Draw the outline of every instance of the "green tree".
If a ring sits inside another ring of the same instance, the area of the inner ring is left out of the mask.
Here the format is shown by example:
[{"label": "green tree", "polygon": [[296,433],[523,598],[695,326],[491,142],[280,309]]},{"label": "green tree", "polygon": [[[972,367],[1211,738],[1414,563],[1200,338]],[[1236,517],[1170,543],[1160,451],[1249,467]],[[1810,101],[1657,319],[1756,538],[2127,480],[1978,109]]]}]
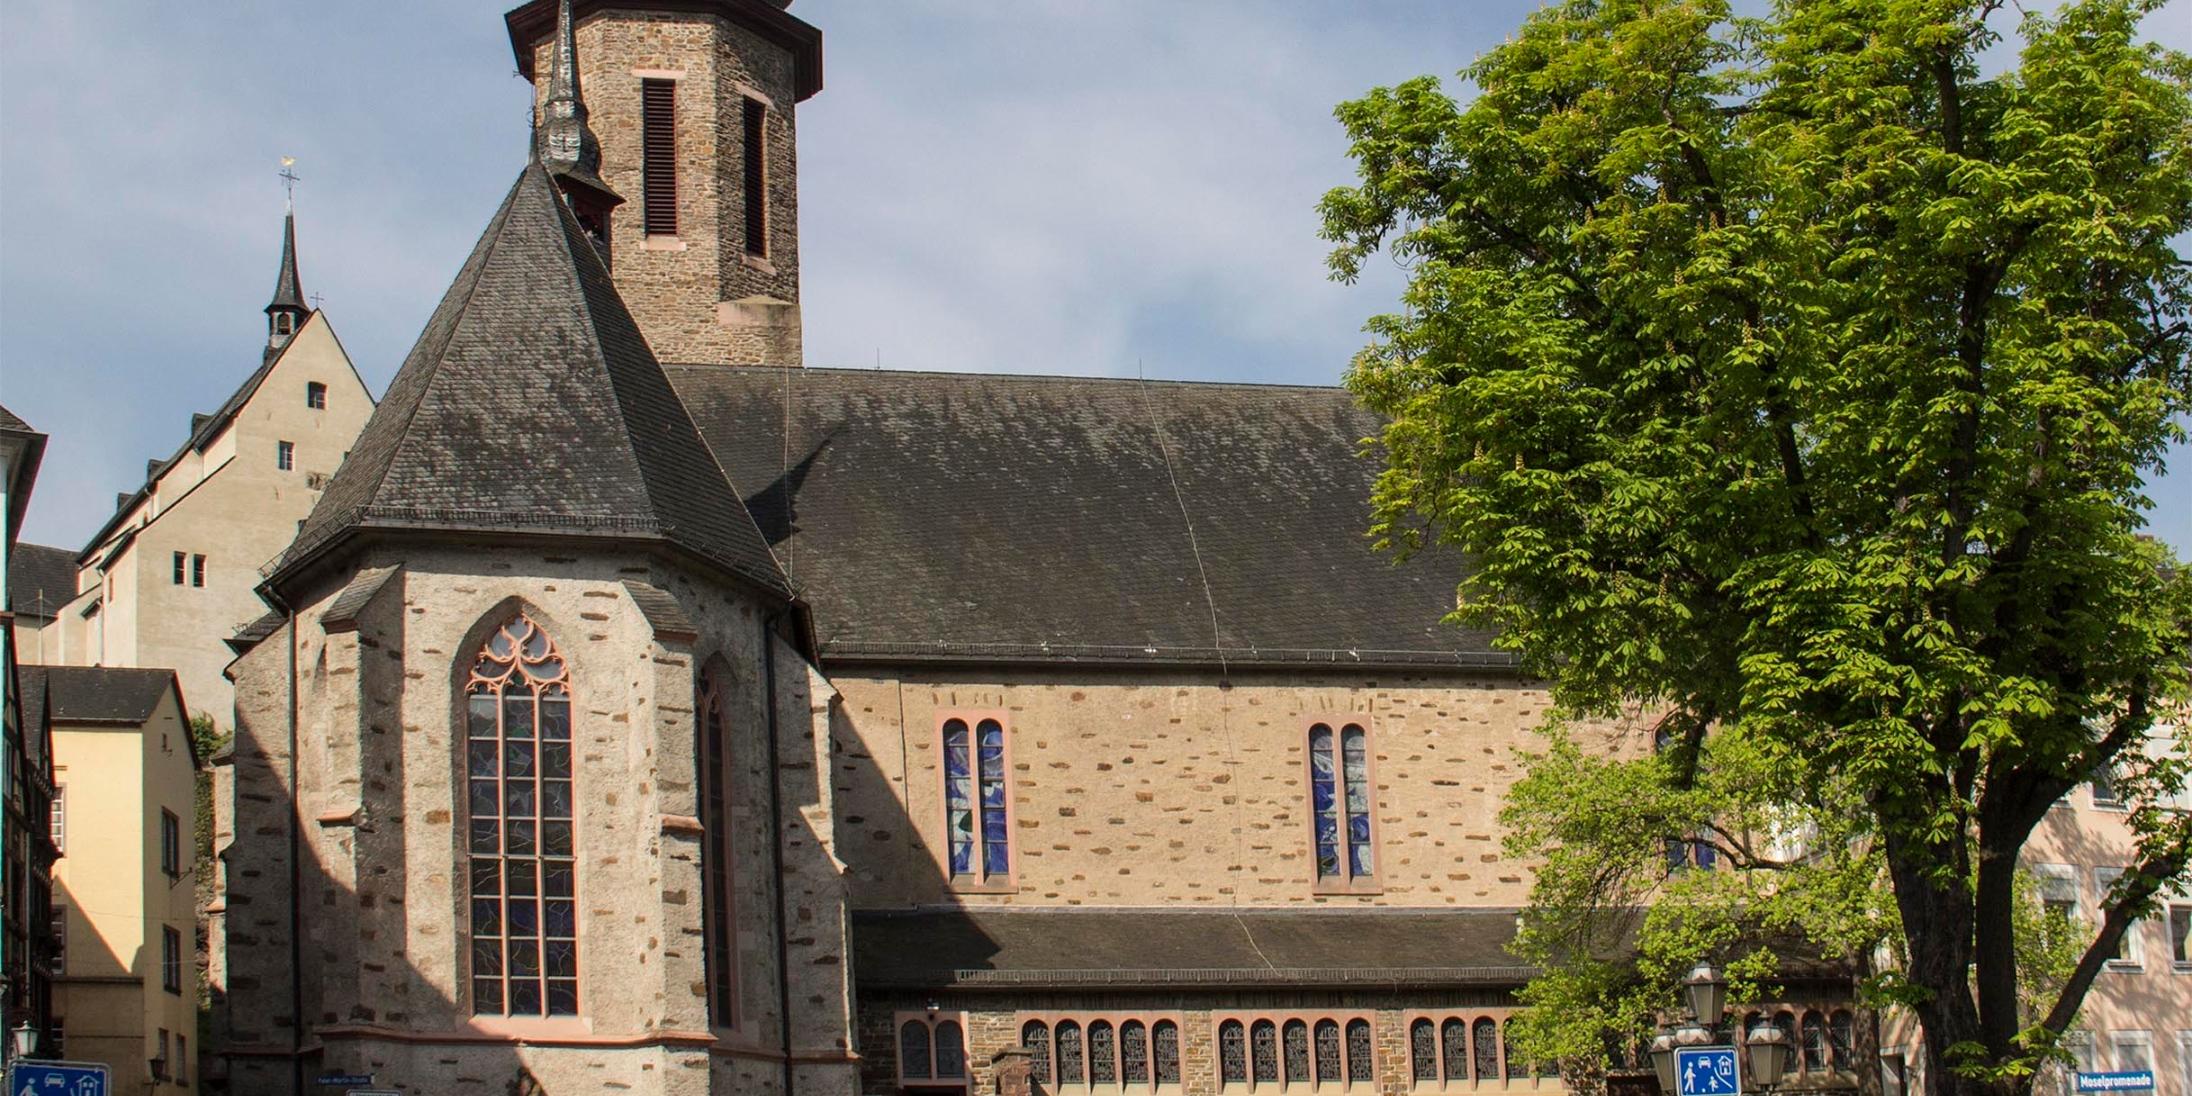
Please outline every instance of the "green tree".
[{"label": "green tree", "polygon": [[[2025,1092],[2131,919],[2185,871],[2192,823],[2161,805],[2183,789],[2182,760],[2140,746],[2185,691],[2192,588],[2163,547],[2141,537],[2144,492],[2187,410],[2187,265],[2171,242],[2192,227],[2192,63],[2138,36],[2160,0],[2072,0],[2000,37],[1995,0],[1782,0],[1752,19],[1715,0],[1567,0],[1544,9],[1465,72],[1477,94],[1463,107],[1424,78],[1340,106],[1361,178],[1321,206],[1337,278],[1388,249],[1410,272],[1399,311],[1373,318],[1348,383],[1386,417],[1373,532],[1400,551],[1441,542],[1471,557],[1456,619],[1494,628],[1572,716],[1662,712],[1660,755],[1616,762],[1556,734],[1508,805],[1515,849],[1543,861],[1521,947],[1549,967],[1529,992],[1617,1033],[1666,998],[1640,988],[1707,950],[1735,959],[1743,977],[1769,977],[1776,935],[1859,959],[1884,938],[1901,961],[1873,983],[1919,1016],[1938,1092]],[[2061,983],[2040,1002],[2020,965],[2018,855],[2051,803],[2103,765],[2127,792],[2141,849]],[[1743,872],[1666,876],[1664,840],[1706,839]],[[1573,1059],[1596,1048],[1537,1008],[1531,1037]],[[1646,906],[1636,962],[1606,963],[1606,943]]]}]

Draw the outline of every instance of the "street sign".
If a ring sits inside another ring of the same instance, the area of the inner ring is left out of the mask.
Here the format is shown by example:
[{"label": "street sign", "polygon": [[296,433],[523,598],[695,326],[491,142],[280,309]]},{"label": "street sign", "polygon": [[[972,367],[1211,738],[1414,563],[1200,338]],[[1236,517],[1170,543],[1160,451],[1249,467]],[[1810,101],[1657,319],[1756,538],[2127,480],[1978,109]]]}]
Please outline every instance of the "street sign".
[{"label": "street sign", "polygon": [[6,1089],[8,1096],[110,1096],[109,1069],[105,1064],[19,1059],[9,1065]]},{"label": "street sign", "polygon": [[1737,1050],[1731,1046],[1676,1048],[1677,1096],[1739,1096],[1741,1090],[1737,1067]]},{"label": "street sign", "polygon": [[345,1096],[402,1096],[402,1094],[393,1090],[371,1089],[352,1089],[347,1092]]},{"label": "street sign", "polygon": [[2096,1092],[2123,1092],[2152,1090],[2155,1086],[2154,1073],[2149,1070],[2133,1071],[2097,1072],[2079,1072],[2075,1075],[2076,1091],[2081,1093]]},{"label": "street sign", "polygon": [[330,1087],[357,1088],[372,1085],[375,1079],[373,1074],[324,1073],[318,1076],[316,1083],[321,1086]]}]

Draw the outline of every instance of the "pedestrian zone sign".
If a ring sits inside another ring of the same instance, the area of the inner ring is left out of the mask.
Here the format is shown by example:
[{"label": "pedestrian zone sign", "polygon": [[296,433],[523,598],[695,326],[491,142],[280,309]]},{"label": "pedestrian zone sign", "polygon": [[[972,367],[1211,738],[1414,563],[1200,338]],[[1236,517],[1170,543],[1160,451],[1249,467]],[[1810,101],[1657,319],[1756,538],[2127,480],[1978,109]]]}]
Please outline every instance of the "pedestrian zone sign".
[{"label": "pedestrian zone sign", "polygon": [[19,1059],[9,1065],[7,1077],[7,1096],[110,1096],[108,1067],[103,1064]]},{"label": "pedestrian zone sign", "polygon": [[1680,1048],[1676,1050],[1676,1096],[1739,1096],[1740,1090],[1737,1067],[1737,1050],[1731,1046]]}]

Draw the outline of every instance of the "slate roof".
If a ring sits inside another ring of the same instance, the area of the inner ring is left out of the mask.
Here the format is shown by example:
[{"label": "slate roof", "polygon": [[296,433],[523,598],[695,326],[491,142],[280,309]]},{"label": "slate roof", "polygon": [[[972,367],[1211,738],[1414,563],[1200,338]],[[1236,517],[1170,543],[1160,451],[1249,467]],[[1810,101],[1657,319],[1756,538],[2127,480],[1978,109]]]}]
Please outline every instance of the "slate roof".
[{"label": "slate roof", "polygon": [[46,444],[47,437],[4,406],[0,406],[0,434],[13,436],[23,447],[23,454],[10,472],[13,482],[4,485],[8,490],[9,504],[7,512],[3,515],[5,528],[0,530],[0,536],[14,537],[22,525]]},{"label": "slate roof", "polygon": [[4,406],[0,404],[0,431],[10,431],[26,433],[35,432],[29,424]]},{"label": "slate roof", "polygon": [[1381,423],[1339,388],[1156,382],[1094,378],[672,364],[668,372],[812,612],[823,659],[1101,660],[1299,664],[1512,666],[1484,635],[1442,625],[1462,571],[1454,556],[1431,551],[1402,567],[1373,551],[1366,533],[1375,463],[1359,450]]},{"label": "slate roof", "polygon": [[1233,987],[1328,985],[1431,986],[1512,986],[1526,981],[1534,973],[1503,950],[1515,932],[1516,910],[1503,908],[1310,910],[1133,908],[927,908],[907,911],[854,911],[852,924],[857,976],[863,989],[932,989],[967,987],[1050,989],[1206,985]]},{"label": "slate roof", "polygon": [[27,543],[17,543],[8,557],[7,592],[11,611],[28,616],[52,617],[77,594],[76,554],[66,549]]},{"label": "slate roof", "polygon": [[[94,667],[23,666],[18,669],[27,691],[41,693],[43,709],[55,724],[138,724],[150,719],[161,701],[172,690],[180,692],[174,671],[165,669]],[[38,686],[30,686],[29,679],[39,678]]]},{"label": "slate roof", "polygon": [[309,312],[301,291],[296,258],[294,212],[285,213],[282,252],[276,286],[272,297],[265,310],[270,313],[280,309],[300,313]]},{"label": "slate roof", "polygon": [[784,579],[759,531],[683,407],[611,282],[608,271],[537,161],[522,170],[294,544],[274,569],[277,579],[352,531],[376,528],[655,540],[684,549],[770,591],[785,592]]}]

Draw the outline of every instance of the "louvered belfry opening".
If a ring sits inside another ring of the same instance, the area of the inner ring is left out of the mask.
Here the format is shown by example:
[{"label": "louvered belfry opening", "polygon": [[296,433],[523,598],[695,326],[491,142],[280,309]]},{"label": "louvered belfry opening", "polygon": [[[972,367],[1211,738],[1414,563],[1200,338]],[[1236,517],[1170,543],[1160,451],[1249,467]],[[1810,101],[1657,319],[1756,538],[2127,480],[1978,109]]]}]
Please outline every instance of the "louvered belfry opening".
[{"label": "louvered belfry opening", "polygon": [[742,165],[744,208],[744,245],[748,255],[764,258],[767,254],[767,200],[765,158],[765,135],[766,107],[761,101],[747,97],[743,102],[742,131]]},{"label": "louvered belfry opening", "polygon": [[643,79],[641,83],[642,98],[643,182],[643,231],[649,235],[675,236],[678,230],[675,135],[675,102],[676,80]]}]

